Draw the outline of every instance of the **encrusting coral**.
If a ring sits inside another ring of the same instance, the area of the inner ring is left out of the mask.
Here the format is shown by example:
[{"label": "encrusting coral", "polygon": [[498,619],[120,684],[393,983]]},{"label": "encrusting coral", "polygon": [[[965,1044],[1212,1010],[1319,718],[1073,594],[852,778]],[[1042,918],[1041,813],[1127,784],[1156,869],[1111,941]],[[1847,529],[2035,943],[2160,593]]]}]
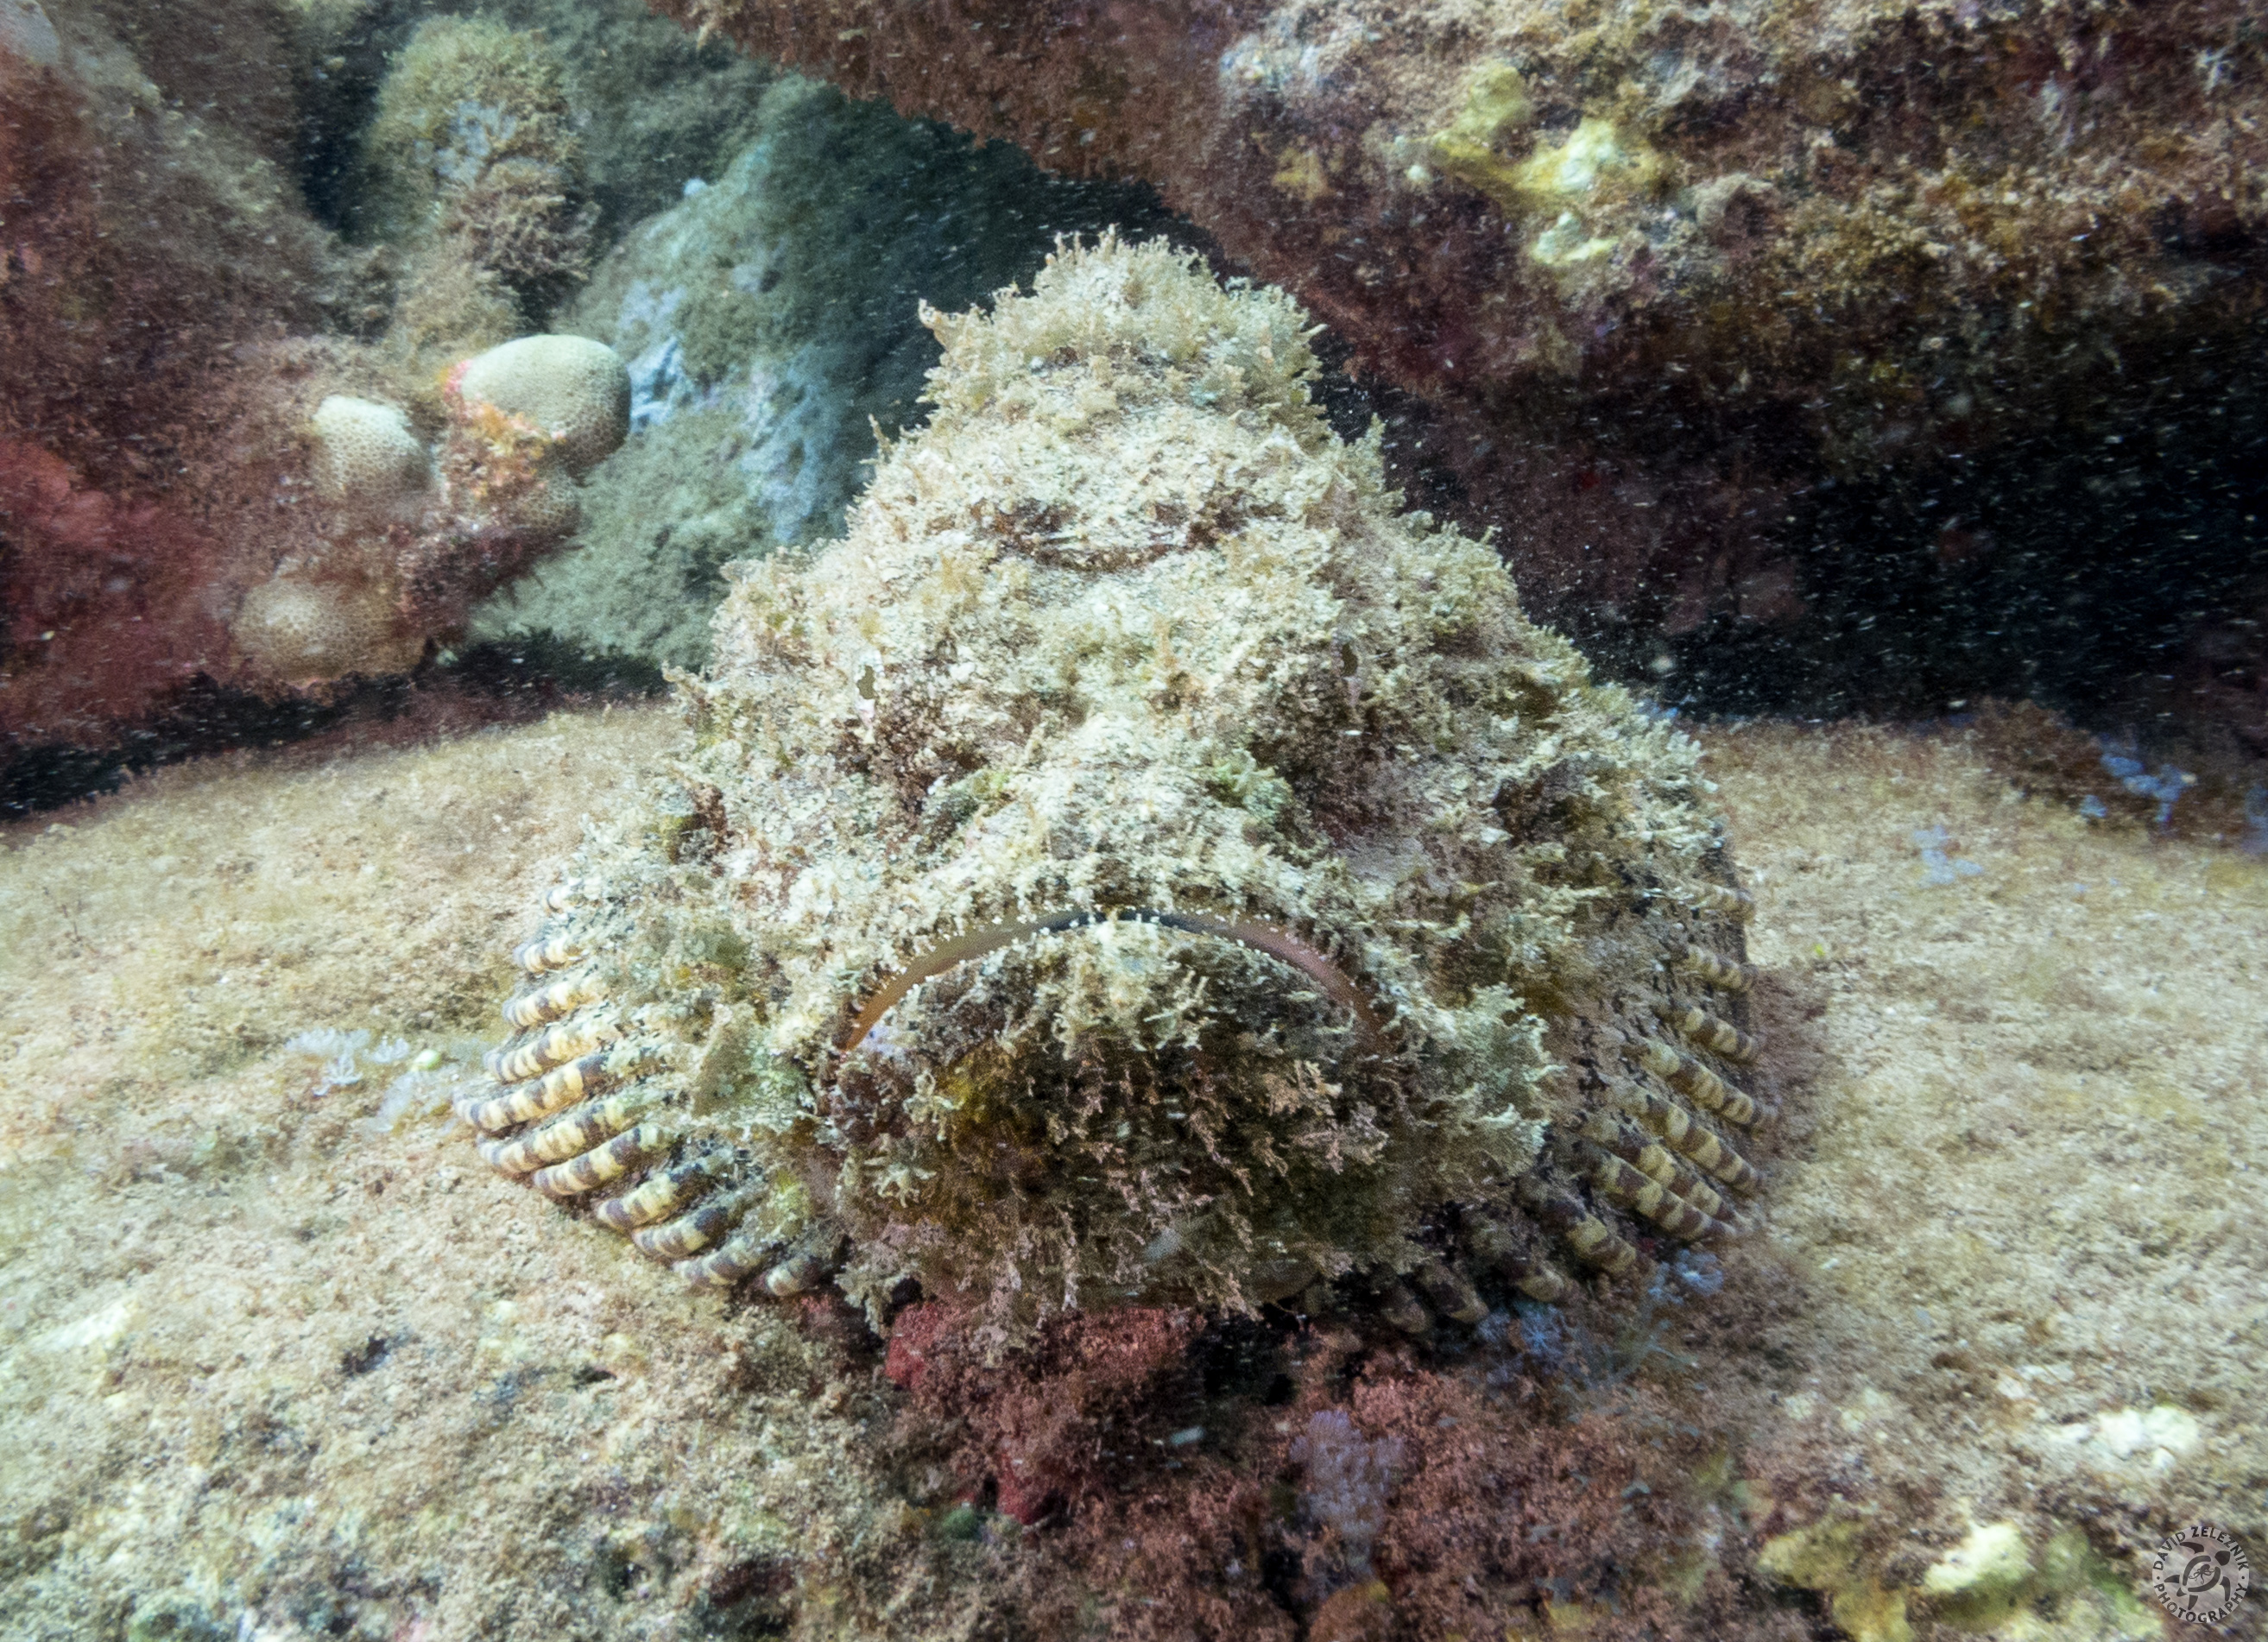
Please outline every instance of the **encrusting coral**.
[{"label": "encrusting coral", "polygon": [[1395,506],[1372,438],[1344,444],[1311,404],[1305,316],[1279,291],[1221,288],[1170,247],[1106,241],[1054,256],[1028,296],[1004,291],[991,314],[926,315],[945,347],[924,431],[887,449],[841,544],[737,567],[707,676],[681,681],[693,739],[651,807],[595,836],[550,899],[557,918],[517,954],[531,982],[504,1009],[519,1035],[489,1058],[496,1083],[460,1102],[492,1166],[590,1211],[697,1279],[799,1292],[829,1275],[879,1318],[903,1282],[985,1314],[998,1340],[1050,1314],[1140,1301],[1242,1310],[1344,1278],[1404,1329],[1482,1315],[1473,1278],[1543,1299],[1563,1292],[1565,1260],[1620,1274],[1659,1241],[1733,1236],[1757,1177],[1733,1138],[1760,1110],[1731,1080],[1756,1047],[1742,1026],[1743,910],[1689,740],[1590,675],[1566,641],[1526,620],[1493,551]]},{"label": "encrusting coral", "polygon": [[429,491],[433,478],[430,455],[401,409],[350,395],[335,394],[324,398],[309,423],[315,452],[314,477],[319,497],[335,505],[380,518],[416,505]]},{"label": "encrusting coral", "polygon": [[324,574],[300,570],[285,571],[248,592],[232,622],[232,637],[243,653],[268,677],[284,682],[328,681],[356,674],[374,674],[404,670],[418,661],[425,637],[402,619],[396,593],[386,582],[372,579],[357,565]]}]

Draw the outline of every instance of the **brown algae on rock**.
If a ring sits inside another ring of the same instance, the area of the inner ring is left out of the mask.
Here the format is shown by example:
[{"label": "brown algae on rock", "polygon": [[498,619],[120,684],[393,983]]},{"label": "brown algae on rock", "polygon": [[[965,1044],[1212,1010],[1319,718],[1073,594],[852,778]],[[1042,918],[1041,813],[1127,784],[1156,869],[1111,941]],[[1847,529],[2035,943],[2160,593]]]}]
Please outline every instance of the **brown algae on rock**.
[{"label": "brown algae on rock", "polygon": [[715,667],[681,683],[693,737],[651,806],[595,834],[549,902],[556,918],[517,955],[532,979],[504,1011],[519,1035],[488,1058],[497,1085],[460,1101],[492,1165],[592,1212],[697,1280],[798,1292],[829,1275],[879,1318],[905,1280],[984,1310],[1003,1339],[1050,1314],[1142,1300],[1243,1310],[1349,1278],[1405,1326],[1483,1314],[1472,1276],[1549,1300],[1567,1260],[1621,1274],[1657,1241],[1731,1237],[1757,1176],[1737,1151],[1759,1110],[1734,1074],[1756,1050],[1742,1025],[1742,895],[1688,742],[1523,615],[1493,550],[1395,507],[1373,438],[1346,445],[1310,403],[1304,314],[1278,291],[1219,286],[1176,252],[1109,240],[1059,252],[1027,296],[1004,292],[991,315],[927,316],[946,348],[927,429],[886,451],[845,540],[811,557],[744,564],[718,621]]}]

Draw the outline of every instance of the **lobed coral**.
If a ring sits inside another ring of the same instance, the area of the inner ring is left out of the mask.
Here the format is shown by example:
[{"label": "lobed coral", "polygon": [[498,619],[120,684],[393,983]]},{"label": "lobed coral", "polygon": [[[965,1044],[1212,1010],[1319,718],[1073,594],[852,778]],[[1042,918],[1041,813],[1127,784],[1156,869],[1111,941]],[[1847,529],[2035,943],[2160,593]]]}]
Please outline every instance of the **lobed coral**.
[{"label": "lobed coral", "polygon": [[580,512],[575,480],[619,445],[627,429],[630,382],[622,360],[602,343],[576,336],[535,335],[501,344],[459,364],[447,377],[448,424],[437,453],[428,453],[401,409],[342,394],[324,398],[310,422],[311,467],[326,515],[312,546],[284,559],[269,579],[247,592],[230,622],[231,637],[260,682],[301,685],[403,670],[417,662],[429,637],[460,625],[466,607],[573,531]]},{"label": "lobed coral", "polygon": [[279,681],[304,682],[407,670],[422,656],[425,637],[401,620],[397,593],[384,582],[370,579],[357,568],[324,573],[288,569],[247,592],[231,623],[232,639],[262,675]]},{"label": "lobed coral", "polygon": [[1660,1241],[1732,1237],[1757,1177],[1732,1139],[1760,1115],[1731,1071],[1756,1052],[1740,1020],[1742,909],[1687,740],[1589,675],[1572,646],[1525,618],[1491,550],[1395,508],[1373,439],[1344,445],[1311,403],[1305,316],[1280,292],[1221,288],[1167,246],[1105,243],[1055,256],[1028,297],[1003,292],[991,315],[929,316],[945,348],[926,428],[886,453],[845,541],[814,556],[740,565],[709,675],[682,683],[694,736],[653,807],[595,839],[550,902],[559,919],[518,954],[531,983],[504,1011],[521,1035],[490,1057],[498,1086],[462,1102],[492,1166],[592,1211],[698,1279],[799,1293],[828,1276],[878,1318],[902,1282],[981,1313],[997,1341],[1059,1313],[1167,1303],[1243,1311],[1344,1278],[1405,1329],[1483,1314],[1471,1277],[1546,1298],[1565,1292],[1563,1259],[1619,1274]]}]

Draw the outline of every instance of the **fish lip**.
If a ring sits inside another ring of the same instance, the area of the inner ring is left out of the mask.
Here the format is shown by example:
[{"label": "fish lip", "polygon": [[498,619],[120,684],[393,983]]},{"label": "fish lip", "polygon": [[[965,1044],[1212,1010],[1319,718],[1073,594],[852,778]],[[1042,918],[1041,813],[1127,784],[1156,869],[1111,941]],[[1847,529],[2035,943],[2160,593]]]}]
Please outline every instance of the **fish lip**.
[{"label": "fish lip", "polygon": [[1181,932],[1232,940],[1297,968],[1354,1017],[1362,1054],[1384,1058],[1393,1053],[1391,1016],[1381,1010],[1365,985],[1314,945],[1280,923],[1256,917],[1225,917],[1209,913],[1130,905],[1098,908],[1067,907],[1028,919],[1005,920],[982,925],[934,946],[863,995],[845,1027],[831,1040],[828,1058],[834,1071],[865,1041],[891,1009],[921,983],[1031,936],[1124,923],[1142,923]]}]

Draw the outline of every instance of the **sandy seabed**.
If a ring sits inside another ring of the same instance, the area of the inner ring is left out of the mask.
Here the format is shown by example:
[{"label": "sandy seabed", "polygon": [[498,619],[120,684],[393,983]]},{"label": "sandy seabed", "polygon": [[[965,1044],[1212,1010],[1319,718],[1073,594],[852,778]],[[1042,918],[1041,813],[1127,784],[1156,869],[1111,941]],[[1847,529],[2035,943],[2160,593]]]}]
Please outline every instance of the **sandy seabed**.
[{"label": "sandy seabed", "polygon": [[[401,748],[313,747],[176,767],[107,799],[0,834],[0,1638],[1016,1637],[1012,1598],[1048,1535],[951,1532],[887,1452],[895,1391],[876,1346],[815,1307],[791,1312],[686,1292],[610,1235],[490,1174],[445,1100],[488,1040],[537,897],[590,814],[629,802],[676,725],[666,708],[614,708]],[[1722,1292],[1682,1310],[1641,1374],[1721,1442],[1711,1635],[2158,1637],[2146,1549],[2191,1520],[2268,1535],[2264,1077],[2268,1060],[2268,860],[2084,818],[2010,788],[1963,736],[1756,725],[1704,734],[1758,911],[1750,939],[1783,1105],[1764,1238],[1727,1258]],[[1613,1615],[1543,1596],[1504,1616],[1505,1636],[1613,1632]],[[2230,1629],[2258,1636],[2268,1593],[2256,1591]]]}]

